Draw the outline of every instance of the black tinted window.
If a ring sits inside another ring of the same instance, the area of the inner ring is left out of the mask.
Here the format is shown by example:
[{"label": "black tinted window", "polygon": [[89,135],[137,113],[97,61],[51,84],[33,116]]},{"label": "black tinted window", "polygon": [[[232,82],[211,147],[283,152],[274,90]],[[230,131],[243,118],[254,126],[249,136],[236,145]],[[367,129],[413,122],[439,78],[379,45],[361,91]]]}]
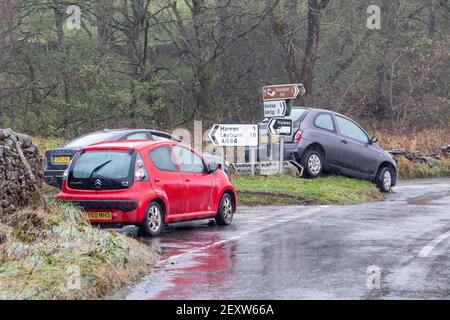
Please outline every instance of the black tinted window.
[{"label": "black tinted window", "polygon": [[150,152],[149,155],[155,167],[163,171],[176,172],[178,171],[178,167],[176,163],[173,158],[172,154],[169,148],[167,147],[160,147]]},{"label": "black tinted window", "polygon": [[314,123],[316,127],[332,131],[334,131],[334,127],[331,115],[329,114],[321,114],[317,116]]}]

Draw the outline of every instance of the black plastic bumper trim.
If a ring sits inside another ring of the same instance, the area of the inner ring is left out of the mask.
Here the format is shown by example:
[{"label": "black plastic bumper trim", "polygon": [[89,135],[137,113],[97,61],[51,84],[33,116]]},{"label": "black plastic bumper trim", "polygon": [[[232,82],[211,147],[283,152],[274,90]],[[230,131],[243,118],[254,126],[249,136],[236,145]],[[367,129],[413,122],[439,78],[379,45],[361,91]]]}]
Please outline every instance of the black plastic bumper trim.
[{"label": "black plastic bumper trim", "polygon": [[135,210],[138,206],[138,201],[134,200],[71,200],[69,201],[85,209],[118,209],[122,211],[127,212]]}]

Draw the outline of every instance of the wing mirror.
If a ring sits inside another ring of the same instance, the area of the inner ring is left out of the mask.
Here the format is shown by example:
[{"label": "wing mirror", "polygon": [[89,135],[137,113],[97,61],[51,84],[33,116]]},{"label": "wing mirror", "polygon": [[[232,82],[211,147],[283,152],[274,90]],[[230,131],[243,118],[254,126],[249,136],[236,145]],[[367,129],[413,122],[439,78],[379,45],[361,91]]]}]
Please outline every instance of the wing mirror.
[{"label": "wing mirror", "polygon": [[378,142],[378,137],[374,136],[370,139],[370,144],[374,144]]},{"label": "wing mirror", "polygon": [[219,167],[217,163],[215,162],[210,162],[207,167],[208,168],[208,172],[211,173],[212,173],[218,170]]}]

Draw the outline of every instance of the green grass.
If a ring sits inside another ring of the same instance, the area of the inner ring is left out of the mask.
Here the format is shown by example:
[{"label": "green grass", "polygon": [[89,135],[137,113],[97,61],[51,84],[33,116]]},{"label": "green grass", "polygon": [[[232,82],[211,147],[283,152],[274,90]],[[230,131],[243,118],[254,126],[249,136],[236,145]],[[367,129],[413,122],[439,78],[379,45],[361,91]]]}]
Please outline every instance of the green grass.
[{"label": "green grass", "polygon": [[45,137],[47,138],[41,137],[36,137],[38,138],[33,138],[33,142],[37,145],[39,146],[41,152],[43,153],[48,150],[63,146],[65,144],[68,142],[68,139],[49,137]]},{"label": "green grass", "polygon": [[120,288],[137,280],[151,271],[157,261],[157,254],[149,247],[133,239],[115,232],[102,230],[92,227],[77,208],[67,205],[52,203],[50,214],[37,207],[24,208],[9,216],[1,217],[0,227],[0,299],[97,299],[109,294]]},{"label": "green grass", "polygon": [[450,158],[442,158],[441,160],[437,161],[437,165],[433,167],[427,164],[419,163],[410,161],[403,157],[397,158],[397,163],[399,170],[400,179],[415,179],[438,178],[446,178],[450,177]]},{"label": "green grass", "polygon": [[342,205],[355,204],[384,199],[384,195],[371,182],[339,176],[330,176],[313,179],[301,179],[286,175],[269,177],[259,176],[252,177],[244,176],[234,177],[233,182],[238,192],[240,203],[246,205],[288,205],[311,204],[338,204]]}]

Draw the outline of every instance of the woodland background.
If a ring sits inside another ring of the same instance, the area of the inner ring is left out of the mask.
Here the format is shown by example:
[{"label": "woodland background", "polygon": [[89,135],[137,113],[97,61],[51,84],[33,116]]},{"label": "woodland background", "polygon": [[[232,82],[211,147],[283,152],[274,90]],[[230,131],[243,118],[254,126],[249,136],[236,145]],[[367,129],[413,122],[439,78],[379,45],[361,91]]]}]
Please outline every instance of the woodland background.
[{"label": "woodland background", "polygon": [[[370,130],[386,137],[402,134],[404,140],[409,140],[423,132],[428,136],[422,143],[426,147],[430,141],[448,142],[450,118],[449,86],[450,70],[450,3],[446,0],[160,0],[109,0],[87,1],[35,0],[0,0],[0,127],[10,127],[17,131],[44,137],[52,136],[68,138],[98,129],[123,127],[155,128],[170,131],[178,127],[190,127],[194,120],[203,120],[204,128],[216,122],[256,122],[262,119],[261,87],[266,84],[303,82],[308,93],[296,104],[325,108],[344,113],[362,122]],[[381,10],[381,30],[368,30],[367,23],[369,5],[378,5]],[[81,7],[81,29],[69,29],[67,9],[71,4]]]}]

